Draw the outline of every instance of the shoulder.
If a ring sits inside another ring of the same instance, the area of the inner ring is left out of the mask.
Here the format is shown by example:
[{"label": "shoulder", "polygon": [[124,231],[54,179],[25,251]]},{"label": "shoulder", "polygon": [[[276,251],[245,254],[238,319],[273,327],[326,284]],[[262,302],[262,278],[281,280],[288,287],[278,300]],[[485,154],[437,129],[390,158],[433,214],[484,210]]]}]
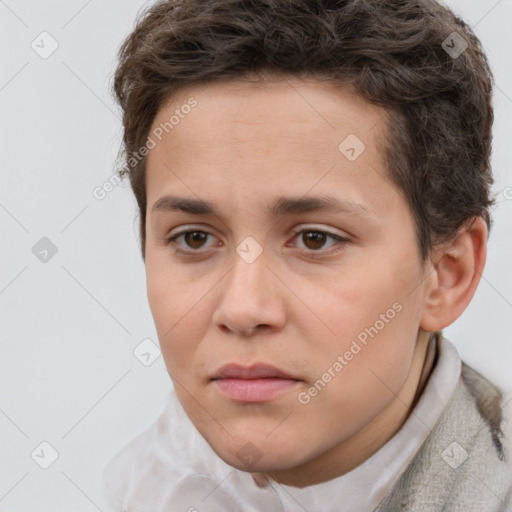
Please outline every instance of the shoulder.
[{"label": "shoulder", "polygon": [[117,512],[126,511],[140,492],[138,482],[144,482],[148,484],[148,473],[153,475],[153,479],[159,464],[158,459],[153,456],[152,449],[152,440],[154,437],[155,425],[152,426],[132,440],[112,457],[102,471],[102,478],[104,485],[105,494],[109,497]]},{"label": "shoulder", "polygon": [[[160,417],[144,431],[121,449],[105,466],[102,473],[104,492],[114,505],[113,510],[120,512],[139,510],[158,512],[173,510],[188,510],[202,488],[207,496],[216,483],[222,480],[231,468],[215,454],[190,421],[179,403],[174,390],[171,389]],[[220,491],[215,495],[220,499],[222,492]]]},{"label": "shoulder", "polygon": [[467,392],[471,395],[475,406],[487,428],[482,428],[482,435],[491,437],[495,449],[499,459],[503,461],[511,457],[510,453],[505,453],[505,449],[510,449],[510,437],[505,435],[509,433],[509,418],[506,413],[511,409],[507,405],[507,399],[505,399],[505,392],[499,388],[470,366],[462,362],[462,367],[461,376],[464,382]]},{"label": "shoulder", "polygon": [[155,484],[160,483],[165,487],[165,481],[174,481],[178,475],[173,464],[168,461],[165,456],[168,452],[162,444],[162,434],[169,429],[170,398],[167,398],[166,403],[160,416],[151,424],[117,452],[107,463],[102,472],[102,477],[104,488],[104,493],[114,505],[117,512],[132,510],[135,505],[143,509],[152,504],[155,497],[154,488]]},{"label": "shoulder", "polygon": [[435,511],[447,510],[451,512],[504,512],[512,503],[512,459],[509,404],[507,409],[507,395],[500,389],[478,372],[463,362],[461,375],[454,393],[440,418],[391,493],[378,508],[379,512],[413,511],[424,510]]}]

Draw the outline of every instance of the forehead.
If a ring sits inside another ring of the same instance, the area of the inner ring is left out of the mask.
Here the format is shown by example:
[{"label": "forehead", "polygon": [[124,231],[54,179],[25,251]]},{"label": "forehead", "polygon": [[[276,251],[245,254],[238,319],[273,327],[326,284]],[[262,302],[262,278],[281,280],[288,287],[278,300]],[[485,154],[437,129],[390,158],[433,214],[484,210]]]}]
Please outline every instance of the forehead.
[{"label": "forehead", "polygon": [[[239,205],[250,195],[267,196],[307,194],[310,189],[323,194],[343,190],[345,198],[361,203],[363,196],[374,190],[376,211],[386,200],[386,194],[397,194],[392,190],[383,192],[383,186],[389,188],[381,143],[385,135],[388,115],[385,110],[369,103],[352,91],[311,79],[282,78],[248,82],[220,82],[183,89],[162,105],[154,119],[150,133],[156,144],[147,156],[147,179],[148,209],[152,208],[164,192],[201,196],[207,193],[220,201],[231,200]],[[194,103],[194,108],[183,107]],[[154,136],[159,132],[161,140]]]}]

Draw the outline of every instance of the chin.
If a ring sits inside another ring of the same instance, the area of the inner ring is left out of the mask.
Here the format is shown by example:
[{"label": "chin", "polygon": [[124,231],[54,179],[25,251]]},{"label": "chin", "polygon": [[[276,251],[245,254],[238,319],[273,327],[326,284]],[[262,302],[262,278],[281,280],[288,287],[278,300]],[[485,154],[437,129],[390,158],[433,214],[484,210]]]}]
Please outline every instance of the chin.
[{"label": "chin", "polygon": [[263,435],[257,438],[246,436],[242,439],[233,440],[227,445],[210,445],[215,452],[222,460],[231,466],[242,471],[251,472],[268,472],[286,470],[301,464],[307,456],[304,452],[300,450],[298,445],[291,444],[284,446],[282,440],[277,439],[272,443]]}]

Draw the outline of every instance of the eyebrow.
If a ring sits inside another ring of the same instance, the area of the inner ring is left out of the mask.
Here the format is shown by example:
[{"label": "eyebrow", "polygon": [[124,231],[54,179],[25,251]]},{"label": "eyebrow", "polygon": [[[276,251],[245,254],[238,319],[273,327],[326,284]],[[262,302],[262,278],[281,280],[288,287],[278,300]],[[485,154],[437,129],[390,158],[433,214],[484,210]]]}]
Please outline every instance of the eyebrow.
[{"label": "eyebrow", "polygon": [[[361,204],[355,203],[332,196],[324,195],[320,196],[298,197],[278,197],[267,209],[267,215],[270,217],[276,217],[294,214],[306,213],[316,211],[326,211],[376,219],[378,217]],[[205,200],[168,195],[162,197],[156,201],[152,208],[152,213],[178,211],[195,215],[210,215],[221,216],[214,204]]]}]

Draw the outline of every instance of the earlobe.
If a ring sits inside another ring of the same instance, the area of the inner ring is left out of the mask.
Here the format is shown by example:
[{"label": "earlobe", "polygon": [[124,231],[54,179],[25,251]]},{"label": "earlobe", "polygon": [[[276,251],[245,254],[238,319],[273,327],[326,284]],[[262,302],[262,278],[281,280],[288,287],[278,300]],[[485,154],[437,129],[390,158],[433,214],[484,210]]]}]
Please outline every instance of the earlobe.
[{"label": "earlobe", "polygon": [[439,331],[451,324],[463,313],[474,295],[482,274],[486,260],[487,226],[482,218],[476,217],[462,227],[453,239],[435,248],[432,255],[430,269],[431,276],[425,280],[425,289],[424,306],[421,318],[420,327],[427,331]]}]

